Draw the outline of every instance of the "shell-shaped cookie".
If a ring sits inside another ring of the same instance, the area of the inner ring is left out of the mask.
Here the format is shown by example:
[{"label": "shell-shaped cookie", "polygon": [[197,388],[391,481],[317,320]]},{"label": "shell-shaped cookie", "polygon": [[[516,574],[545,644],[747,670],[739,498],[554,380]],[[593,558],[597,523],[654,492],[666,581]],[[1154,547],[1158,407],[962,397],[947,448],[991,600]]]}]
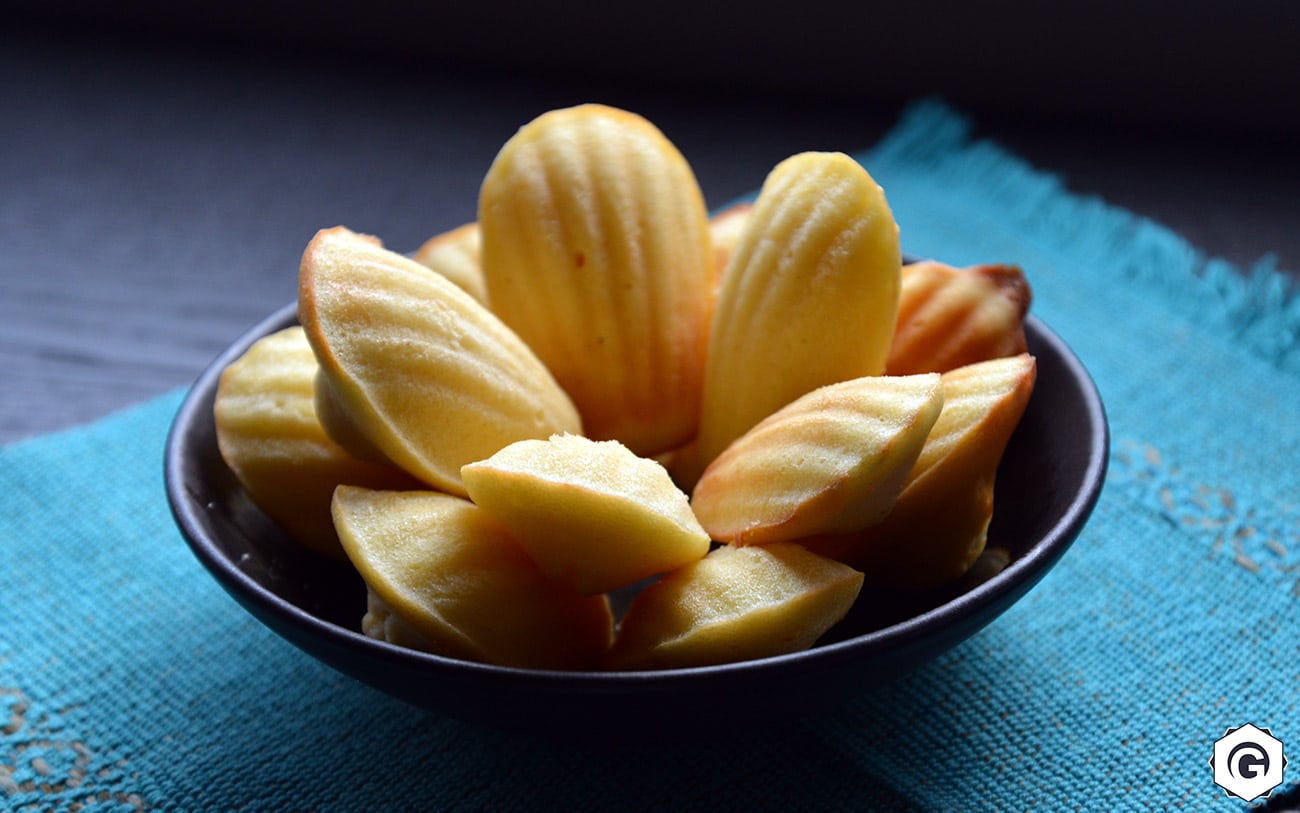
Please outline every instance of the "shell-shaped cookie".
[{"label": "shell-shaped cookie", "polygon": [[777,543],[760,547],[721,546],[702,559],[665,575],[636,596],[624,616],[607,662],[614,669],[686,668],[774,656],[807,649],[849,611],[863,585],[862,574],[844,565],[812,553],[793,543]]},{"label": "shell-shaped cookie", "polygon": [[898,377],[865,377],[823,387],[803,396],[769,416],[736,441],[712,462],[695,487],[691,507],[712,539],[743,545],[795,540],[812,535],[854,531],[876,523],[888,514],[914,465],[944,402],[939,374]]},{"label": "shell-shaped cookie", "polygon": [[558,435],[546,440],[528,440],[509,445],[489,459],[465,466],[461,473],[471,499],[508,531],[550,577],[586,595],[613,591],[705,556],[711,540],[694,515],[685,494],[677,488],[659,462],[637,456],[617,441],[595,441],[574,435]]},{"label": "shell-shaped cookie", "polygon": [[587,435],[597,439],[617,439],[640,455],[653,455],[686,441],[695,433],[708,314],[711,259],[707,215],[700,189],[686,160],[659,130],[638,115],[599,105],[585,105],[548,112],[523,127],[503,147],[483,180],[479,204],[483,271],[491,308],[533,348],[578,406]]},{"label": "shell-shaped cookie", "polygon": [[886,368],[889,375],[905,375],[929,372],[944,372],[982,361],[1021,354],[1027,349],[1023,326],[1031,299],[1030,287],[1021,269],[1015,266],[994,264],[957,268],[936,261],[924,261],[905,266],[902,271],[898,320]]},{"label": "shell-shaped cookie", "polygon": [[548,437],[556,432],[581,432],[580,418],[568,397],[528,347],[507,327],[462,289],[411,259],[382,248],[377,242],[340,227],[319,232],[305,251],[300,274],[299,316],[320,367],[318,400],[333,405],[328,412],[347,426],[343,436],[355,435],[386,458],[437,490],[465,495],[459,468],[520,439]]},{"label": "shell-shaped cookie", "polygon": [[437,651],[436,645],[432,644],[399,616],[372,590],[367,588],[367,607],[361,623],[362,632],[368,637],[394,644],[405,648],[423,651]]},{"label": "shell-shaped cookie", "polygon": [[898,588],[930,588],[962,577],[984,550],[994,505],[994,489],[998,466],[1006,447],[1027,406],[1036,380],[1036,361],[1031,355],[1023,354],[964,366],[943,374],[944,406],[891,512],[882,522],[855,533],[801,540],[810,549],[865,571],[868,581]]},{"label": "shell-shaped cookie", "polygon": [[881,188],[859,164],[845,154],[809,152],[787,158],[768,174],[722,280],[710,331],[698,444],[700,465],[706,465],[731,442],[768,415],[807,392],[827,384],[882,373],[895,326],[901,265],[898,229]]},{"label": "shell-shaped cookie", "polygon": [[428,239],[413,255],[413,259],[443,275],[483,304],[487,305],[487,296],[481,268],[481,237],[478,223],[471,222]]},{"label": "shell-shaped cookie", "polygon": [[715,297],[731,258],[740,242],[744,229],[753,206],[751,202],[740,202],[731,205],[710,217],[710,237],[714,261],[713,272],[713,287]]},{"label": "shell-shaped cookie", "polygon": [[343,557],[329,512],[333,488],[342,483],[378,488],[408,488],[417,485],[413,478],[394,467],[356,459],[327,435],[315,413],[313,383],[318,366],[302,327],[293,326],[261,338],[222,372],[215,399],[214,411],[217,445],[222,457],[254,503],[292,537],[308,548],[338,558]]},{"label": "shell-shaped cookie", "polygon": [[476,506],[465,499],[430,491],[385,491],[343,486],[334,493],[333,514],[341,543],[373,596],[361,626],[369,636],[455,658],[526,668],[589,669],[597,665],[610,644],[613,619],[607,598],[582,596],[545,578],[527,554]]}]

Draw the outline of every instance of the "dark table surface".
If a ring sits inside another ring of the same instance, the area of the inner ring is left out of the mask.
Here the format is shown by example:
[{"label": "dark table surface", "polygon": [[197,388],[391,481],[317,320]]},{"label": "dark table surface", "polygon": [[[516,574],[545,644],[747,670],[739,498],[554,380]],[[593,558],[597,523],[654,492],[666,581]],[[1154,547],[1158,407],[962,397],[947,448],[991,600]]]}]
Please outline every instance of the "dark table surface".
[{"label": "dark table surface", "polygon": [[[36,16],[0,31],[0,358],[5,381],[0,407],[0,443],[72,425],[190,383],[219,350],[261,318],[293,298],[300,252],[317,228],[338,224],[379,235],[395,250],[412,250],[430,235],[473,219],[478,183],[498,148],[519,126],[548,108],[595,100],[636,110],[658,124],[692,161],[710,206],[755,189],[773,164],[800,149],[866,149],[893,124],[907,97],[942,92],[973,117],[978,135],[992,137],[1044,169],[1059,173],[1076,193],[1093,194],[1164,223],[1204,250],[1246,267],[1270,252],[1286,270],[1300,269],[1300,170],[1296,115],[1254,118],[1230,106],[1252,101],[1209,83],[1203,100],[1179,83],[1172,99],[1219,106],[1218,111],[1141,108],[1167,77],[1096,91],[1078,104],[1020,79],[1022,95],[975,93],[954,66],[951,87],[935,78],[874,93],[857,84],[812,94],[756,71],[747,83],[691,82],[646,65],[640,81],[630,71],[576,70],[493,70],[480,62],[413,58],[410,47],[360,49],[286,50],[269,41],[187,39],[113,27],[62,26]],[[1283,91],[1288,81],[1270,73],[1262,91]]]}]

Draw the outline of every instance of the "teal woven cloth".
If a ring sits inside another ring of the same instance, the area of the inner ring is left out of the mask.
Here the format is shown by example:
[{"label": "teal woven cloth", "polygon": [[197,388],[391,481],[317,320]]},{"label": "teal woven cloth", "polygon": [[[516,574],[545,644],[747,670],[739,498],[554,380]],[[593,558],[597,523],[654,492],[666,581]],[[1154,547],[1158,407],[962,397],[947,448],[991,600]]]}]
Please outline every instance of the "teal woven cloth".
[{"label": "teal woven cloth", "polygon": [[162,447],[180,392],[78,428],[0,448],[0,807],[15,810],[622,810],[703,809],[910,810],[1241,810],[1246,805],[1215,786],[1209,764],[1215,740],[1245,722],[1271,729],[1294,753],[1278,796],[1296,794],[1300,765],[1300,302],[1268,260],[1247,272],[1207,259],[1169,230],[1093,199],[1083,199],[994,144],[971,141],[969,121],[937,102],[909,107],[893,131],[860,159],[887,191],[908,251],[961,264],[998,260],[1022,265],[1035,288],[1034,311],[1070,344],[1094,376],[1108,409],[1114,439],[1108,480],[1091,522],[1055,570],[1012,609],[963,644],[894,684],[866,691],[833,714],[772,735],[729,742],[557,745],[421,713],[325,667],[268,631],[235,604],[193,558],[171,521],[162,486]]}]

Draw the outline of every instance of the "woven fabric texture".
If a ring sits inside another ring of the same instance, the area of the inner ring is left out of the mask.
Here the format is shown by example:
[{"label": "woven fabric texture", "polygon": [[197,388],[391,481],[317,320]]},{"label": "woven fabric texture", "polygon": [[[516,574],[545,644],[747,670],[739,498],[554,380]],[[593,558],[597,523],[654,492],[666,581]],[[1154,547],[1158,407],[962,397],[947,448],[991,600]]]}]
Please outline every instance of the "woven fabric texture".
[{"label": "woven fabric texture", "polygon": [[1108,409],[1113,441],[1108,481],[1089,525],[1059,565],[1015,607],[965,643],[898,682],[867,692],[830,716],[744,742],[560,746],[417,712],[314,661],[246,615],[209,577],[182,542],[167,510],[162,483],[162,445],[181,393],[173,393],[89,425],[0,448],[0,807],[15,810],[653,810],[678,808],[852,810],[1241,810],[1246,806],[1214,786],[1208,762],[1216,739],[1243,722],[1269,728],[1295,751],[1280,795],[1294,793],[1300,773],[1300,301],[1268,260],[1244,272],[1211,260],[1158,224],[1068,192],[1062,180],[1030,167],[995,144],[970,140],[970,122],[939,102],[921,102],[861,161],[888,192],[907,251],[960,264],[990,261],[1019,263],[1035,288],[1033,311],[1068,342],[1093,374]]}]

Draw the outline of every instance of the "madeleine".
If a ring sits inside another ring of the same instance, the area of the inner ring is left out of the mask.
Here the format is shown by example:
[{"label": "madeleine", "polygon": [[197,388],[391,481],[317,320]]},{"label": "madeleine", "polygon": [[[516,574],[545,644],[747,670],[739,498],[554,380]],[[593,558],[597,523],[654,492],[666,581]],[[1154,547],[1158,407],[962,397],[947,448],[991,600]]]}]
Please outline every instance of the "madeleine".
[{"label": "madeleine", "polygon": [[742,545],[787,541],[817,534],[857,531],[882,520],[892,508],[943,406],[943,393],[939,374],[899,377],[865,377],[819,388],[772,414],[728,447],[706,470],[693,490],[692,507],[711,538]]},{"label": "madeleine", "polygon": [[571,401],[527,345],[495,316],[455,284],[413,260],[382,248],[377,241],[340,227],[319,232],[304,252],[299,282],[299,317],[320,367],[316,387],[318,412],[329,434],[359,456],[389,460],[437,490],[464,496],[460,466],[487,457],[515,440],[547,437],[554,432],[579,432],[582,424]]},{"label": "madeleine", "polygon": [[699,559],[709,551],[710,539],[692,512],[688,500],[657,461],[638,457],[617,441],[597,441],[564,434],[544,441],[531,440],[514,443],[487,459],[464,467],[461,473],[471,499],[511,533],[550,577],[586,594],[612,591]]},{"label": "madeleine", "polygon": [[808,649],[848,612],[860,592],[864,577],[853,569],[787,542],[760,547],[721,546],[699,561],[665,575],[638,594],[621,621],[606,663],[612,669],[659,669],[704,666],[774,656]]},{"label": "madeleine", "polygon": [[491,308],[535,350],[576,404],[587,435],[596,439],[617,439],[639,455],[650,456],[682,444],[696,432],[712,276],[708,218],[700,188],[687,161],[660,131],[638,115],[599,104],[550,111],[521,128],[501,149],[482,183],[479,204],[483,272]]},{"label": "madeleine", "polygon": [[329,511],[334,488],[343,483],[374,488],[413,488],[418,483],[403,471],[389,465],[356,459],[325,432],[314,407],[314,381],[318,366],[301,326],[292,326],[261,338],[222,372],[213,406],[218,451],[254,503],[298,542],[311,549],[335,558],[343,558]]},{"label": "madeleine", "polygon": [[881,188],[859,164],[842,153],[801,153],[780,163],[768,176],[748,216],[723,277],[711,323],[696,455],[701,470],[731,443],[768,415],[811,390],[836,382],[883,373],[896,322],[901,262],[898,229]]},{"label": "madeleine", "polygon": [[333,499],[333,516],[342,545],[371,593],[363,627],[370,636],[452,657],[500,665],[533,668],[584,669],[596,667],[610,643],[613,620],[608,601],[602,596],[584,597],[546,578],[519,546],[477,507],[461,498],[429,491],[384,491],[340,485]]},{"label": "madeleine", "polygon": [[855,533],[802,540],[808,548],[863,570],[870,582],[908,588],[927,588],[950,582],[964,574],[984,549],[993,511],[995,478],[1003,453],[1029,401],[1036,377],[1036,361],[1031,355],[1025,354],[960,367],[943,375],[944,406],[892,510],[882,522]]}]

